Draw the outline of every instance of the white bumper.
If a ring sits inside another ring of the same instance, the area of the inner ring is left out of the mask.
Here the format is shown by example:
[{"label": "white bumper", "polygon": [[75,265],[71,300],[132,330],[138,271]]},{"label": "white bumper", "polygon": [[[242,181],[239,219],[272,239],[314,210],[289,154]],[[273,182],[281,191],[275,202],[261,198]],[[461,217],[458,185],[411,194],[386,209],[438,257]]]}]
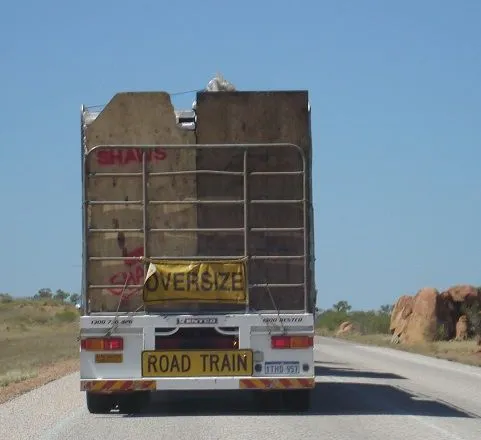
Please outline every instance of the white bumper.
[{"label": "white bumper", "polygon": [[[116,322],[114,316],[85,316],[81,318],[81,338],[102,337],[116,323],[111,336],[121,336],[125,342],[122,352],[122,361],[117,363],[96,363],[95,352],[80,350],[80,387],[82,391],[104,392],[129,392],[137,390],[161,391],[166,390],[210,390],[291,389],[314,388],[315,381],[313,347],[298,349],[272,349],[270,341],[272,335],[284,333],[291,335],[301,334],[314,336],[314,320],[311,314],[291,314],[281,315],[282,325],[279,325],[279,316],[275,314],[234,314],[195,317],[191,315],[177,316],[162,316],[148,315],[128,317],[124,316],[119,317]],[[252,376],[156,377],[142,377],[142,355],[144,351],[155,350],[155,336],[159,329],[170,329],[180,326],[200,326],[195,322],[195,318],[203,318],[203,326],[222,327],[237,327],[239,331],[239,350],[252,350],[255,367]],[[268,374],[267,364],[297,364],[296,370],[279,370],[277,374]]]}]

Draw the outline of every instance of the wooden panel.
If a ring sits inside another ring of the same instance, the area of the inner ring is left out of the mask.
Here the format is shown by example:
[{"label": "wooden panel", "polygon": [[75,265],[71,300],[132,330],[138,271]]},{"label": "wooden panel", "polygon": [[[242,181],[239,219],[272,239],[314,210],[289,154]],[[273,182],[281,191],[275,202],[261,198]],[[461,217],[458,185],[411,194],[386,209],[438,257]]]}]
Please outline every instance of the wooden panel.
[{"label": "wooden panel", "polygon": [[[292,143],[298,145],[304,152],[306,159],[306,176],[308,183],[310,178],[311,144],[307,92],[230,92],[214,93],[204,92],[197,95],[197,123],[196,134],[198,143]],[[250,176],[248,195],[250,199],[302,199],[303,191],[302,176]],[[294,171],[302,169],[302,158],[297,150],[278,147],[257,148],[249,153],[247,163],[248,171]],[[263,205],[249,206],[249,226],[254,227],[303,227],[302,205]],[[303,281],[303,262],[291,261],[251,262],[249,266],[249,282],[267,278],[268,283],[298,283]],[[303,238],[291,233],[289,239],[286,233],[250,235],[249,253],[260,254],[280,253],[286,255],[303,255]],[[240,171],[244,168],[242,152],[223,151],[210,151],[200,150],[197,155],[197,168]],[[221,236],[217,239],[199,236],[199,253],[223,254],[236,254],[243,246],[241,236],[236,240],[227,240]],[[278,307],[287,310],[302,309],[304,305],[303,290],[279,288],[271,290]],[[198,210],[198,227],[213,227],[221,216],[221,209],[201,206]],[[207,195],[219,190],[219,177],[203,175],[197,178],[197,193]],[[251,307],[273,309],[269,295],[262,289],[251,290]],[[242,181],[235,186],[223,186],[223,195],[233,197],[243,193]],[[243,211],[232,209],[229,213],[229,223],[243,224]],[[306,196],[310,204],[311,188],[306,185]],[[313,290],[310,277],[307,281],[309,291]],[[308,220],[308,232],[311,225]]]},{"label": "wooden panel", "polygon": [[[182,130],[176,126],[174,112],[168,93],[158,92],[118,93],[93,122],[85,128],[86,146],[89,152],[95,145],[109,145],[130,144],[134,145],[195,144],[195,133]],[[127,260],[118,262],[92,261],[87,265],[88,284],[119,284],[121,288],[110,290],[88,290],[91,312],[116,311],[119,301],[119,294],[127,276],[130,284],[142,284],[144,267],[138,263],[132,264]],[[142,200],[142,180],[141,176],[123,177],[110,177],[90,176],[87,187],[87,200],[122,201]],[[120,257],[144,255],[142,233],[119,233],[90,233],[88,239],[89,256]],[[93,205],[88,210],[88,223],[90,228],[142,228],[142,205]],[[103,172],[142,172],[141,155],[136,149],[126,150],[94,150],[87,158],[90,173]],[[148,200],[196,199],[195,176],[159,177],[151,176],[148,182]],[[196,210],[194,205],[155,205],[148,208],[148,224],[149,228],[196,227]],[[148,240],[148,248],[145,253],[150,256],[161,255],[179,256],[196,254],[197,246],[195,234],[152,233]],[[195,151],[187,149],[174,151],[159,148],[148,154],[148,172],[195,170]],[[120,311],[131,311],[143,306],[140,291],[128,291],[125,299],[120,306]]]}]

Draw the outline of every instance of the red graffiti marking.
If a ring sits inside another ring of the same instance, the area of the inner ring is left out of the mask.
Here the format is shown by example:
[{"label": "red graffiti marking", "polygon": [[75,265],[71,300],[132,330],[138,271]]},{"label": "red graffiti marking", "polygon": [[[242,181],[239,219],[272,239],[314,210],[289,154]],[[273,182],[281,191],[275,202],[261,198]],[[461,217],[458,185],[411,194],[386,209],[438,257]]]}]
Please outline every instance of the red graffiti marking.
[{"label": "red graffiti marking", "polygon": [[[112,149],[98,150],[96,153],[97,162],[100,166],[123,165],[134,163],[142,163],[142,154],[141,149],[133,148],[129,148],[127,149]],[[161,161],[166,159],[167,155],[166,151],[161,148],[154,149],[146,150],[146,158],[148,162],[155,161]]]},{"label": "red graffiti marking", "polygon": [[[144,267],[142,263],[136,260],[129,259],[125,258],[124,263],[128,268],[128,270],[115,273],[110,278],[110,284],[115,284],[122,285],[118,288],[108,289],[113,295],[118,296],[122,295],[123,287],[127,280],[127,284],[123,295],[123,299],[127,299],[136,294],[140,294],[142,289],[136,288],[130,288],[127,286],[142,284],[144,276]],[[126,254],[126,257],[139,257],[143,255],[143,247],[139,247]]]},{"label": "red graffiti marking", "polygon": [[[144,255],[144,251],[143,247],[139,247],[126,254],[126,257],[136,257],[136,258],[140,257]],[[127,258],[124,260],[124,264],[128,266],[131,266],[139,263],[139,262],[133,259]]]}]

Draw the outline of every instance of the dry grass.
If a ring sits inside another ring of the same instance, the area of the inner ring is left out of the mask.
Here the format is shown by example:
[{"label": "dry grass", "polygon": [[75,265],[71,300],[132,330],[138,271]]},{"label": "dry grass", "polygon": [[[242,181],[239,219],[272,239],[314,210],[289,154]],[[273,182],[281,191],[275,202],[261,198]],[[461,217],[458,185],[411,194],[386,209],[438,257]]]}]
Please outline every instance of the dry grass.
[{"label": "dry grass", "polygon": [[[391,344],[391,335],[381,334],[368,334],[364,335],[358,334],[349,334],[337,337],[341,339],[368,345],[372,345],[392,348],[448,360],[481,367],[481,353],[477,353],[479,348],[474,340],[462,341],[442,341],[420,344],[411,345]],[[319,329],[316,333],[322,336],[336,337],[334,332]]]},{"label": "dry grass", "polygon": [[20,300],[0,304],[0,390],[8,385],[37,377],[44,368],[55,363],[75,358],[78,354],[78,345],[76,340],[78,333],[78,321],[79,315],[73,306],[56,303],[52,301],[32,301]]},{"label": "dry grass", "polygon": [[78,371],[79,363],[77,358],[72,359],[51,364],[47,366],[41,367],[36,371],[35,376],[21,381],[14,381],[7,385],[0,388],[0,404],[5,402],[13,398],[40,386],[44,385],[49,382],[57,379],[75,371]]}]

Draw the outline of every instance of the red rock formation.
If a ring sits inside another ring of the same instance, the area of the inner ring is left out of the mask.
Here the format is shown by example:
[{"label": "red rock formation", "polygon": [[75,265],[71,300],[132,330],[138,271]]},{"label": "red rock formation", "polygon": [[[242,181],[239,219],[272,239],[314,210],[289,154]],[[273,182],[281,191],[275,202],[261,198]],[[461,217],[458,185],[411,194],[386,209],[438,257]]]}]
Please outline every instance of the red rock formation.
[{"label": "red rock formation", "polygon": [[456,303],[462,303],[468,305],[472,305],[477,302],[481,302],[481,295],[477,288],[473,286],[469,285],[457,285],[451,287],[445,291],[441,294],[442,296],[450,299]]},{"label": "red rock formation", "polygon": [[404,327],[405,323],[412,312],[412,306],[414,301],[414,297],[408,295],[404,295],[399,298],[394,306],[391,315],[390,329],[392,333],[394,330]]},{"label": "red rock formation", "polygon": [[434,288],[423,288],[414,297],[406,295],[401,296],[394,306],[391,316],[390,330],[393,335],[392,342],[413,343],[427,342],[437,340],[449,340],[454,338],[461,340],[471,336],[472,326],[476,324],[470,314],[465,312],[466,307],[481,305],[481,294],[475,286],[463,285],[457,285],[448,289],[441,294]]},{"label": "red rock formation", "polygon": [[350,321],[346,321],[341,323],[336,333],[338,335],[348,333],[352,331],[353,329],[353,325]]},{"label": "red rock formation", "polygon": [[461,315],[456,324],[456,335],[455,339],[459,341],[460,340],[464,340],[468,339],[468,334],[469,326],[468,319],[466,315]]},{"label": "red rock formation", "polygon": [[401,342],[406,343],[418,343],[426,341],[431,341],[436,338],[437,330],[437,319],[436,312],[439,295],[437,290],[433,288],[424,288],[418,292],[414,299],[413,306],[413,310],[411,314],[407,325],[401,336]]}]

